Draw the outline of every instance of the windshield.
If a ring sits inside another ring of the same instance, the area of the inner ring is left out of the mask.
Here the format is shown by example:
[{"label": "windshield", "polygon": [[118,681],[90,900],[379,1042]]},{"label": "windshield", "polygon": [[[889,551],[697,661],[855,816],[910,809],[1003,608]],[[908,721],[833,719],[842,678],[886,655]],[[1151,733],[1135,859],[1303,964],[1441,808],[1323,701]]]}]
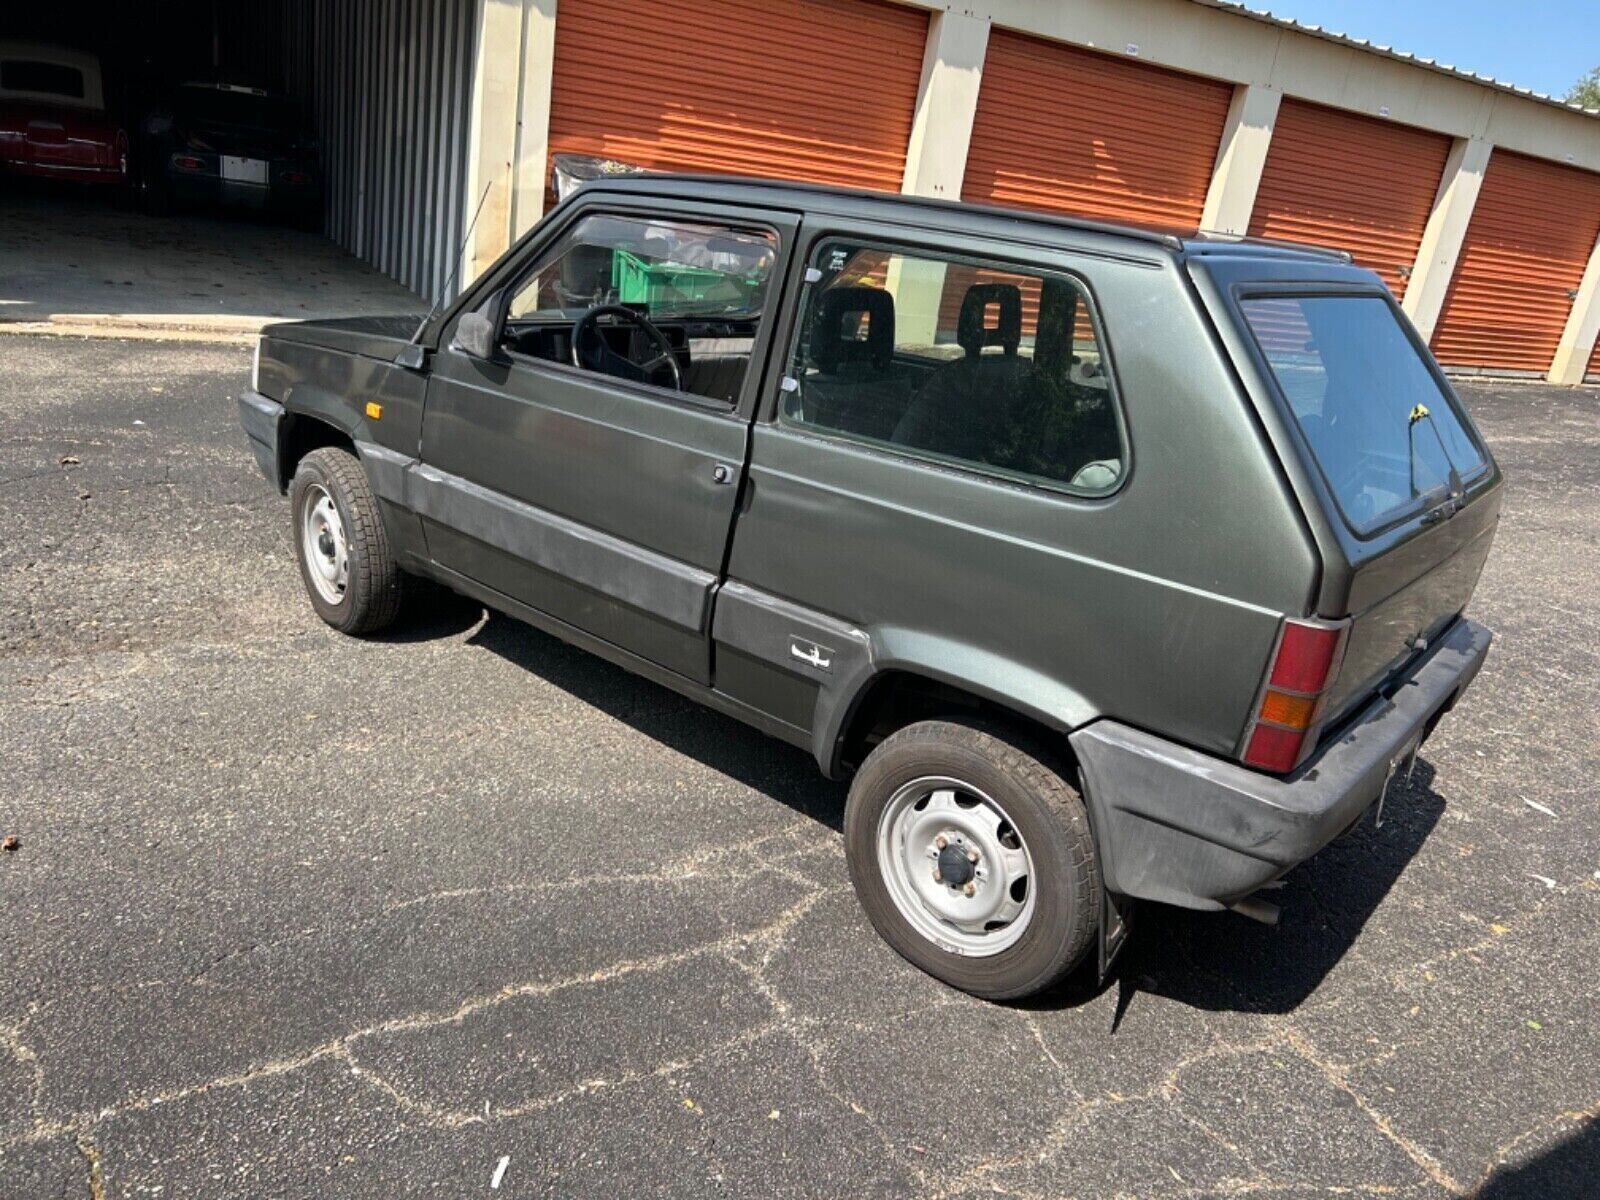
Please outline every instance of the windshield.
[{"label": "windshield", "polygon": [[1360,531],[1367,532],[1428,500],[1442,499],[1485,462],[1483,454],[1451,397],[1442,389],[1384,297],[1362,295],[1277,296],[1243,299],[1242,311],[1344,515]]},{"label": "windshield", "polygon": [[656,320],[710,317],[746,319],[759,315],[776,255],[776,239],[769,234],[669,220],[604,214],[585,217],[563,238],[514,296],[509,310],[512,318],[555,317],[570,320],[597,304],[626,304]]}]

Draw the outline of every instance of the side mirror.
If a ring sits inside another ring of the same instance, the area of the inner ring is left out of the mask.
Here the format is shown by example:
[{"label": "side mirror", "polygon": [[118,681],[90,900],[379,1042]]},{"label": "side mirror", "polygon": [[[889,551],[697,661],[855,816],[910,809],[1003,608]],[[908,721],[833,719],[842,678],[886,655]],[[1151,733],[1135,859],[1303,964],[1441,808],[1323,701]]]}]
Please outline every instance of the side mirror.
[{"label": "side mirror", "polygon": [[494,354],[495,324],[491,317],[480,311],[474,311],[463,315],[458,321],[452,340],[452,348],[477,359],[490,360]]}]

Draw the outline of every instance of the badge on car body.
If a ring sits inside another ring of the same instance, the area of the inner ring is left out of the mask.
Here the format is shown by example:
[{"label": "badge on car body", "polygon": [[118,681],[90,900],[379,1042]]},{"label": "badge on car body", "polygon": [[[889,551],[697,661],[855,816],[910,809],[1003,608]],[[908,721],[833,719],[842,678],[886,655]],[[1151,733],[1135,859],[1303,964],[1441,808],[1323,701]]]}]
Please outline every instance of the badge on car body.
[{"label": "badge on car body", "polygon": [[832,673],[833,650],[808,640],[792,636],[789,649],[791,657],[809,666],[826,673]]}]

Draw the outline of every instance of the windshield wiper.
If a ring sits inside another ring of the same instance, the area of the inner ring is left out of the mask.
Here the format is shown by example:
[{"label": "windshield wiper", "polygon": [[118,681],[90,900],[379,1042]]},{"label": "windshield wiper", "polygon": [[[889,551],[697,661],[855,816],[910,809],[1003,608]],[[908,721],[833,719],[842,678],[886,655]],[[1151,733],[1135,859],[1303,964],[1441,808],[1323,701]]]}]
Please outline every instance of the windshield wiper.
[{"label": "windshield wiper", "polygon": [[1447,466],[1447,498],[1437,506],[1429,510],[1423,517],[1424,523],[1433,523],[1446,519],[1465,506],[1464,491],[1461,477],[1451,457],[1436,423],[1425,404],[1417,403],[1408,415],[1408,436],[1410,483],[1412,494],[1419,498],[1423,495],[1416,483],[1417,455],[1415,441],[1415,428],[1421,421],[1426,420],[1435,437]]}]

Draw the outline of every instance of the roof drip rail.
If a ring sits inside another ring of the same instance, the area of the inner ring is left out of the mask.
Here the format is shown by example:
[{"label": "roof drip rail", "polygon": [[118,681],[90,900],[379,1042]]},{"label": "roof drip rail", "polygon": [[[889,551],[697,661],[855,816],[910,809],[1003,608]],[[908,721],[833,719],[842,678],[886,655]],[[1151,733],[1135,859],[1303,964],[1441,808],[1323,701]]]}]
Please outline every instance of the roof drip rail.
[{"label": "roof drip rail", "polygon": [[863,201],[890,208],[923,209],[977,214],[1141,241],[1182,253],[1185,241],[1179,234],[1150,227],[1075,217],[1062,214],[845,187],[768,178],[707,174],[652,172],[646,174],[610,176],[586,184],[586,188],[648,191],[665,184],[671,189],[688,184],[699,198],[708,184],[733,189],[837,197]]},{"label": "roof drip rail", "polygon": [[1195,239],[1186,243],[1185,248],[1188,252],[1201,255],[1217,251],[1226,252],[1230,249],[1241,246],[1248,247],[1255,246],[1294,252],[1302,255],[1320,257],[1353,265],[1354,259],[1350,251],[1313,244],[1251,235],[1242,235],[1213,230],[1201,229]]}]

